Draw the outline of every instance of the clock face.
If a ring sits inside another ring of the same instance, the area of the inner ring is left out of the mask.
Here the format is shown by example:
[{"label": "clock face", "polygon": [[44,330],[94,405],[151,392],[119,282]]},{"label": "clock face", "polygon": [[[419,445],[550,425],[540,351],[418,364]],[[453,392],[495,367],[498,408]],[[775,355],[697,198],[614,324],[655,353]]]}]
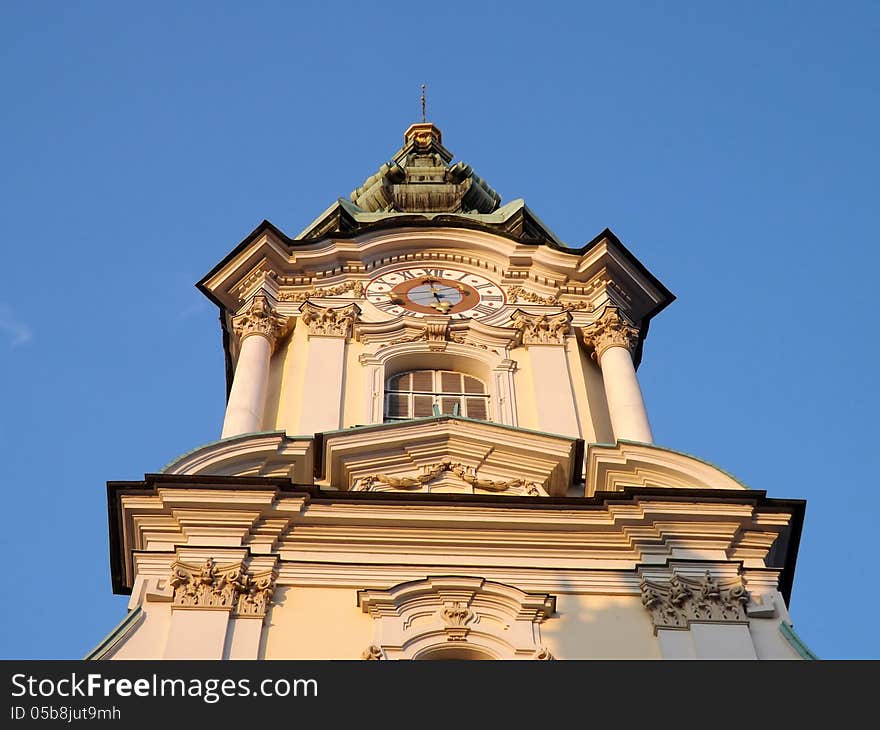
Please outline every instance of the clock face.
[{"label": "clock face", "polygon": [[413,316],[445,315],[455,319],[478,318],[498,312],[505,303],[504,293],[501,288],[483,276],[455,269],[414,267],[388,272],[370,281],[365,290],[366,299],[387,313],[394,315],[406,314]]}]

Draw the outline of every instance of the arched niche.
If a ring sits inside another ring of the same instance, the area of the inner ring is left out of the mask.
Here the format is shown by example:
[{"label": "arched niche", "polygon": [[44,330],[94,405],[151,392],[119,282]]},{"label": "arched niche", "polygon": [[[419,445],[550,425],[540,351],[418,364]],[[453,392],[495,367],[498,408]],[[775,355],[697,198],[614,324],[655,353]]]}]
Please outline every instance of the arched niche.
[{"label": "arched niche", "polygon": [[433,576],[423,580],[401,583],[387,590],[363,590],[358,592],[358,605],[375,619],[375,639],[370,648],[373,658],[397,659],[548,659],[551,655],[541,643],[540,625],[555,612],[556,599],[552,595],[527,593],[515,587],[472,576]]}]

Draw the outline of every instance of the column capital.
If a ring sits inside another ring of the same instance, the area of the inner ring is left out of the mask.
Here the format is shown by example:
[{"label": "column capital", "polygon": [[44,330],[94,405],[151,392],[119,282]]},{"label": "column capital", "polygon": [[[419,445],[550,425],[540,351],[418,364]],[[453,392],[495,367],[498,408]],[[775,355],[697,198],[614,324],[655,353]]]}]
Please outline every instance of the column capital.
[{"label": "column capital", "polygon": [[236,617],[265,617],[275,589],[277,573],[273,567],[257,572],[247,571],[241,561],[219,566],[209,557],[203,564],[197,565],[176,561],[171,566],[172,609],[216,609],[229,611]]},{"label": "column capital", "polygon": [[547,344],[560,345],[564,344],[566,335],[570,329],[571,315],[568,311],[550,315],[544,314],[534,315],[518,309],[511,314],[512,326],[520,331],[522,344],[526,346]]},{"label": "column capital", "polygon": [[621,315],[617,307],[609,306],[603,310],[602,315],[592,324],[582,328],[581,332],[585,344],[593,349],[595,358],[600,361],[603,353],[610,347],[620,347],[626,349],[633,357],[638,343],[639,331],[628,319]]},{"label": "column capital", "polygon": [[351,330],[360,313],[360,308],[355,304],[337,308],[322,307],[307,301],[302,305],[300,319],[309,327],[309,336],[314,335],[347,338],[351,336]]},{"label": "column capital", "polygon": [[710,623],[749,623],[746,609],[750,596],[739,577],[731,579],[716,579],[707,570],[701,580],[673,574],[668,582],[657,582],[643,579],[640,586],[643,606],[650,612],[656,633],[657,629],[688,629],[693,622]]},{"label": "column capital", "polygon": [[249,302],[246,308],[232,319],[233,332],[242,340],[251,335],[260,335],[268,339],[273,348],[279,339],[289,330],[290,318],[277,313],[266,294],[257,294]]}]

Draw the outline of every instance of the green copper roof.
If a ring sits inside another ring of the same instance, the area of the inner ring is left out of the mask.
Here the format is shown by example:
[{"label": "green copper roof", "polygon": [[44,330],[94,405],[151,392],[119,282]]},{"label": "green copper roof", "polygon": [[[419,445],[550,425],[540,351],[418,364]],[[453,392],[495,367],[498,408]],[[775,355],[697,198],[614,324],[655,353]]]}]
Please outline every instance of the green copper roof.
[{"label": "green copper roof", "polygon": [[559,248],[567,248],[519,198],[501,207],[501,197],[463,161],[452,163],[453,155],[441,144],[441,131],[431,123],[412,124],[404,136],[404,146],[374,174],[369,177],[345,199],[341,198],[294,238],[300,241],[318,240],[327,236],[353,234],[389,226],[424,225],[457,225],[487,229],[525,243],[546,244]]}]

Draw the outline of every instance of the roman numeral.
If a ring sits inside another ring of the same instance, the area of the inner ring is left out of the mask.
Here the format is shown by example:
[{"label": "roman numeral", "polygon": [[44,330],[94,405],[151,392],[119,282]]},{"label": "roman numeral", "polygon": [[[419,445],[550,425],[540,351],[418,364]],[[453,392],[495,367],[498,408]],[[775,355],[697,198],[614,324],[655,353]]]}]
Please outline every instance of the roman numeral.
[{"label": "roman numeral", "polygon": [[489,314],[497,311],[498,310],[484,303],[481,303],[473,308],[473,311],[478,312],[482,314]]}]

